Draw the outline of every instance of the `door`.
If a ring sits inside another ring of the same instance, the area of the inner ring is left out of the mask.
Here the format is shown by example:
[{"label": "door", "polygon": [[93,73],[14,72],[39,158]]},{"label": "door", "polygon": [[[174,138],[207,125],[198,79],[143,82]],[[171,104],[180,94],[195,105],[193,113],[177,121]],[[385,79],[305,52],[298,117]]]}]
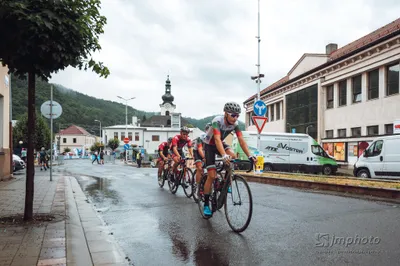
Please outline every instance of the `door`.
[{"label": "door", "polygon": [[384,158],[383,154],[384,144],[383,140],[378,140],[371,144],[371,145],[366,151],[366,156],[364,156],[364,161],[370,172],[372,178],[377,177],[384,177],[383,168],[384,170]]},{"label": "door", "polygon": [[400,178],[400,149],[399,151],[400,143],[400,139],[389,139],[384,141],[385,145],[385,148],[382,155],[383,157],[383,164],[384,162],[383,168],[384,176],[387,178]]}]

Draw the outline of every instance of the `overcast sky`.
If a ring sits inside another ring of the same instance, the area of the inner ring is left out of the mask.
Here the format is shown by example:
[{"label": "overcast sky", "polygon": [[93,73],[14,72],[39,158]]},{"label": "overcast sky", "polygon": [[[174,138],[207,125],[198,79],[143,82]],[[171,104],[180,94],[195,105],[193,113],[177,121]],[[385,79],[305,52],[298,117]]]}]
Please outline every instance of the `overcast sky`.
[{"label": "overcast sky", "polygon": [[[50,81],[92,96],[109,100],[118,101],[117,95],[137,98],[129,103],[134,108],[147,111],[160,111],[161,97],[164,93],[166,76],[170,75],[172,93],[175,98],[174,102],[183,116],[198,118],[220,113],[226,101],[236,101],[242,105],[243,101],[257,92],[256,84],[249,77],[257,74],[257,40],[257,0],[103,0],[101,13],[107,17],[105,32],[100,38],[102,49],[94,58],[103,62],[110,69],[111,74],[107,79],[101,78],[92,72],[69,68],[54,75]],[[261,73],[265,74],[261,89],[284,76],[304,53],[324,53],[326,44],[333,42],[338,44],[339,48],[398,18],[400,13],[400,5],[398,0],[339,0],[335,1],[313,0],[260,0],[261,32]],[[244,121],[243,108],[240,120]]]}]

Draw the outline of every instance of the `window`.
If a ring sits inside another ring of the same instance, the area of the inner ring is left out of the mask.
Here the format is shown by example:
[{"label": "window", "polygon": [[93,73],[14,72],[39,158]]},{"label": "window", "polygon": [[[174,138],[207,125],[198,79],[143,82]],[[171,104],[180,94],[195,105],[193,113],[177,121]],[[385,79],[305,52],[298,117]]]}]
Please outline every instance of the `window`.
[{"label": "window", "polygon": [[361,136],[361,127],[357,127],[355,128],[351,128],[352,136],[353,137],[357,137]]},{"label": "window", "polygon": [[[285,106],[286,110],[281,115],[281,117],[286,117],[286,132],[306,133],[306,126],[313,125],[314,129],[318,128],[318,86],[315,84],[300,91],[294,92],[286,95],[286,102]],[[318,137],[318,130],[310,130],[309,134],[312,138],[317,139]]]},{"label": "window", "polygon": [[369,100],[379,98],[379,69],[378,69],[368,72],[368,98]]},{"label": "window", "polygon": [[361,102],[361,85],[362,87],[361,79],[361,75],[357,76],[352,78],[352,87],[353,101],[351,102],[356,103]]},{"label": "window", "polygon": [[165,115],[168,116],[170,115],[170,112],[168,111],[167,110]]},{"label": "window", "polygon": [[75,138],[73,138],[73,143],[77,143],[77,139]]},{"label": "window", "polygon": [[329,109],[333,108],[334,100],[334,90],[333,85],[329,85],[331,86],[328,86],[326,90],[327,94],[327,109]]},{"label": "window", "polygon": [[333,130],[326,130],[326,138],[333,138]]},{"label": "window", "polygon": [[387,96],[399,93],[399,80],[400,64],[398,63],[395,64],[387,67],[387,90],[386,94]]},{"label": "window", "polygon": [[114,132],[114,139],[118,139],[118,132]]},{"label": "window", "polygon": [[121,136],[120,140],[123,141],[125,137],[125,133],[123,132],[121,132]]},{"label": "window", "polygon": [[63,138],[63,143],[67,143],[67,138]]},{"label": "window", "polygon": [[274,109],[275,105],[273,103],[271,106],[270,104],[271,116],[271,121],[274,121],[275,111],[275,107]]},{"label": "window", "polygon": [[338,137],[346,137],[346,129],[338,129]]},{"label": "window", "polygon": [[250,126],[254,124],[252,118],[252,113],[254,112],[249,112],[247,113],[248,121],[248,126]]},{"label": "window", "polygon": [[377,156],[381,154],[382,149],[383,145],[383,141],[381,140],[379,140],[375,142],[367,149],[366,153],[369,157],[372,156]]},{"label": "window", "polygon": [[132,132],[128,132],[128,137],[131,142],[132,140]]},{"label": "window", "polygon": [[139,141],[139,132],[135,132],[135,141]]},{"label": "window", "polygon": [[276,120],[280,120],[281,118],[281,114],[280,110],[281,106],[281,102],[277,102],[279,103],[276,103]]},{"label": "window", "polygon": [[370,135],[378,135],[379,133],[379,128],[376,124],[376,126],[368,126],[367,129],[367,134]]},{"label": "window", "polygon": [[312,145],[311,147],[312,153],[316,155],[325,157],[326,156],[324,150],[318,145]]},{"label": "window", "polygon": [[385,134],[393,134],[393,124],[385,124]]},{"label": "window", "polygon": [[344,80],[339,82],[339,106],[343,106],[347,105],[347,80]]},{"label": "window", "polygon": [[152,141],[159,141],[159,135],[152,135]]}]

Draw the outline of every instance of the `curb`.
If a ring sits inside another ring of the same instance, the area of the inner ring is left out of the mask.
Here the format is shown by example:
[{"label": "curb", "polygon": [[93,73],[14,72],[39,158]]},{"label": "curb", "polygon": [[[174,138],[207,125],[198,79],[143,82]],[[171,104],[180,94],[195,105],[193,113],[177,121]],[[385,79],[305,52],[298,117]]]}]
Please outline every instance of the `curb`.
[{"label": "curb", "polygon": [[253,182],[283,186],[300,188],[305,189],[327,190],[330,191],[363,195],[372,196],[381,198],[390,199],[400,200],[400,190],[392,189],[379,188],[360,186],[345,185],[324,183],[320,182],[300,180],[288,179],[283,178],[263,177],[240,173],[240,175],[244,176],[248,181]]}]

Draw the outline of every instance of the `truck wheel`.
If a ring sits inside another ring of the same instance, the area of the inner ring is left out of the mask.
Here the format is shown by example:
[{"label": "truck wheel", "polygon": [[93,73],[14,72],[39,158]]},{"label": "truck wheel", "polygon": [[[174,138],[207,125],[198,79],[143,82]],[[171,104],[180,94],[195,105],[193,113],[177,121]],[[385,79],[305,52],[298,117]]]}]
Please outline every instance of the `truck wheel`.
[{"label": "truck wheel", "polygon": [[324,165],[322,169],[323,174],[326,175],[331,175],[333,171],[332,172],[332,167],[328,165]]},{"label": "truck wheel", "polygon": [[370,178],[370,175],[368,170],[366,169],[362,169],[357,172],[357,177],[364,178]]},{"label": "truck wheel", "polygon": [[271,165],[269,164],[265,164],[264,167],[264,171],[272,171],[273,170]]}]

